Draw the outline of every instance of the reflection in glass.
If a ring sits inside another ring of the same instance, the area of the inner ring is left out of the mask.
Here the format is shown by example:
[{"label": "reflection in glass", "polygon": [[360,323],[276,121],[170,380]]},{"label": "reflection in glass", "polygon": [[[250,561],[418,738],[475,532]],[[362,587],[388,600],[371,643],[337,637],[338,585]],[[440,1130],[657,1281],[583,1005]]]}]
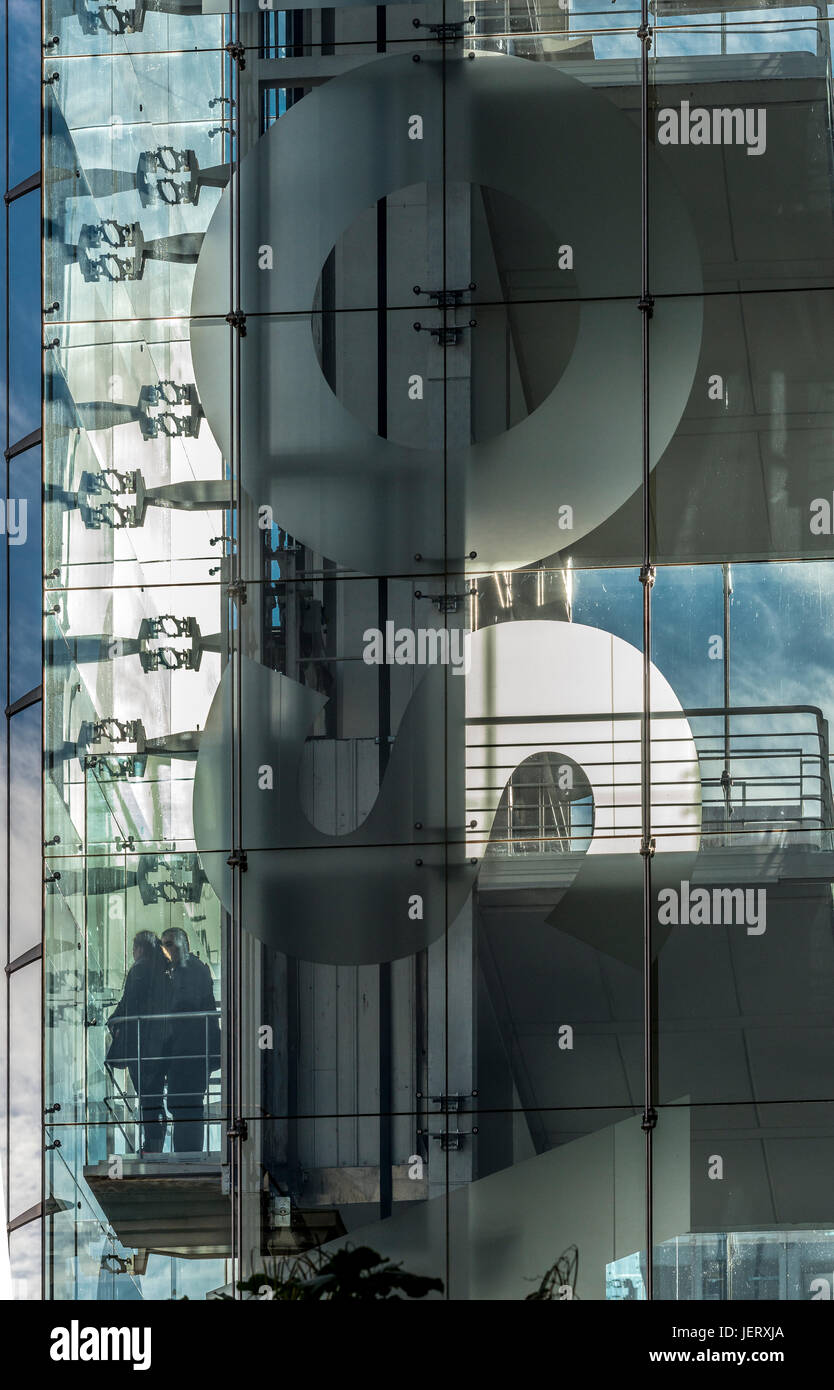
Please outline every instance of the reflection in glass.
[{"label": "reflection in glass", "polygon": [[[237,1281],[359,1243],[444,1286],[434,1297],[630,1300],[659,1299],[815,1298],[828,1275],[834,803],[830,784],[830,342],[831,200],[828,25],[805,8],[708,11],[695,0],[654,14],[649,129],[641,130],[639,13],[633,6],[481,4],[451,20],[434,3],[266,13],[252,0],[237,6],[237,57],[220,6],[170,0],[128,6],[50,1],[45,16],[44,176],[43,633],[12,652],[10,699],[43,682],[43,835],[21,795],[12,807],[12,898],[44,843],[44,1290],[49,1299],[237,1297]],[[40,1121],[11,1114],[15,1205],[40,1202]],[[27,778],[40,705],[11,716],[12,777]],[[13,1035],[38,1015],[39,966],[12,973]],[[9,545],[10,611],[21,639],[30,551]],[[35,450],[12,461],[10,481],[37,513]],[[760,141],[712,141],[755,101]],[[20,951],[36,943],[36,894],[12,926]],[[703,105],[710,140],[659,138],[689,119]],[[652,1205],[646,1210],[646,1127],[653,1133]],[[650,226],[642,225],[642,156],[650,181]],[[648,235],[650,297],[638,303]]]}]

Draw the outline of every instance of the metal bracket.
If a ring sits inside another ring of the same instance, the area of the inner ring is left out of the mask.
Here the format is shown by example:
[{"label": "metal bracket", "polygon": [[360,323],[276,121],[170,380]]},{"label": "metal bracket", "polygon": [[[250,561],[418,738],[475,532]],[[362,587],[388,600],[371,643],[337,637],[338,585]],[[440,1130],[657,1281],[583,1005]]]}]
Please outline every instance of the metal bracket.
[{"label": "metal bracket", "polygon": [[[138,640],[140,645],[139,656],[143,672],[152,674],[161,668],[169,670],[200,670],[203,651],[199,625],[194,617],[178,618],[173,615],[163,615],[155,618],[143,619],[139,629]],[[191,644],[188,650],[165,645],[153,648],[148,645],[153,639],[160,638],[189,638]]]},{"label": "metal bracket", "polygon": [[654,856],[656,848],[656,837],[651,837],[647,840],[643,840],[639,851],[642,856],[650,858]]},{"label": "metal bracket", "polygon": [[452,308],[460,306],[464,295],[477,290],[476,282],[471,282],[465,289],[443,289],[435,291],[424,290],[418,285],[413,286],[413,294],[418,295],[425,295],[429,298],[436,301],[438,308]]},{"label": "metal bracket", "polygon": [[[121,721],[112,716],[96,721],[82,721],[77,742],[78,756],[85,771],[91,771],[99,767],[104,768],[112,778],[124,778],[143,775],[147,761],[145,728],[141,720]],[[135,743],[135,751],[128,753],[115,752],[95,754],[86,752],[89,745],[107,741],[112,744]]]},{"label": "metal bracket", "polygon": [[246,316],[239,308],[226,315],[226,322],[233,328],[237,329],[241,337],[246,336]]},{"label": "metal bracket", "polygon": [[[194,205],[198,203],[201,189],[199,164],[194,149],[176,149],[169,144],[141,153],[137,164],[136,179],[137,189],[143,208],[159,201],[171,206],[182,205]],[[175,179],[178,174],[187,174],[187,181],[180,183]]]},{"label": "metal bracket", "polygon": [[120,720],[112,716],[93,721],[83,721],[81,727],[78,740],[79,746],[106,740],[112,743],[135,742],[140,752],[144,751],[145,739],[145,730],[141,720]]},{"label": "metal bracket", "polygon": [[270,1192],[267,1199],[268,1205],[268,1215],[270,1228],[274,1230],[292,1228],[292,1196],[274,1193]]},{"label": "metal bracket", "polygon": [[[119,283],[142,280],[144,270],[144,239],[139,222],[121,224],[113,218],[105,218],[100,223],[82,225],[77,243],[76,258],[85,283],[98,283],[104,281]],[[123,250],[126,255],[118,255]]]},{"label": "metal bracket", "polygon": [[655,301],[653,295],[641,295],[639,300],[637,306],[640,311],[646,313],[650,319],[653,314],[653,310]]},{"label": "metal bracket", "polygon": [[466,596],[454,593],[425,594],[419,590],[415,590],[414,598],[418,600],[425,598],[431,601],[439,613],[454,613],[458,611],[460,601]]},{"label": "metal bracket", "polygon": [[440,42],[453,42],[464,37],[464,25],[476,23],[474,14],[461,21],[429,24],[425,24],[417,18],[413,19],[412,24],[415,29],[425,28],[429,29],[435,39]]},{"label": "metal bracket", "polygon": [[226,862],[232,868],[239,868],[242,872],[246,872],[248,868],[248,859],[246,850],[237,849],[232,851]]},{"label": "metal bracket", "polygon": [[88,9],[85,0],[76,0],[75,9],[82,32],[86,34],[95,34],[100,31],[110,35],[117,36],[142,32],[146,15],[146,0],[133,0],[133,5],[119,10],[114,3],[102,4],[100,9]]},{"label": "metal bracket", "polygon": [[241,71],[245,69],[246,65],[245,52],[246,54],[245,46],[240,41],[227,43],[225,50],[229,55],[238,65]]},{"label": "metal bracket", "polygon": [[466,328],[473,329],[477,326],[477,321],[472,319],[465,325],[460,325],[429,327],[418,321],[414,322],[413,327],[415,331],[427,331],[437,338],[438,346],[455,346],[459,344],[461,336]]},{"label": "metal bracket", "polygon": [[435,1104],[440,1105],[444,1113],[460,1111],[468,1097],[458,1093],[450,1093],[452,1094],[434,1095],[429,1097],[430,1101]]},{"label": "metal bracket", "polygon": [[461,1150],[464,1145],[465,1133],[457,1130],[452,1131],[448,1130],[436,1132],[428,1132],[428,1138],[439,1140],[441,1145],[441,1150],[445,1152]]},{"label": "metal bracket", "polygon": [[82,766],[85,771],[92,771],[98,768],[104,768],[111,779],[116,780],[129,778],[143,774],[138,769],[144,766],[144,758],[140,763],[134,755],[86,755],[83,760]]},{"label": "metal bracket", "polygon": [[136,493],[139,474],[137,470],[123,472],[112,468],[104,468],[97,474],[87,474],[83,475],[89,491],[99,493],[106,490],[114,495]]},{"label": "metal bracket", "polygon": [[637,31],[637,37],[642,41],[646,41],[647,47],[651,47],[653,30],[651,25],[647,24],[641,24]]},{"label": "metal bracket", "polygon": [[238,578],[233,580],[228,584],[227,589],[228,597],[241,604],[247,603],[247,593],[246,582],[242,579]]},{"label": "metal bracket", "polygon": [[649,1107],[643,1114],[641,1122],[641,1129],[646,1133],[653,1131],[657,1124],[658,1118],[657,1112],[653,1107]]},{"label": "metal bracket", "polygon": [[656,574],[656,570],[654,566],[650,564],[642,566],[639,573],[639,577],[641,584],[645,585],[651,588],[655,582]]},{"label": "metal bracket", "polygon": [[242,1117],[238,1117],[233,1121],[232,1125],[227,1131],[227,1139],[246,1141],[249,1136],[248,1125],[246,1119]]},{"label": "metal bracket", "polygon": [[[160,902],[198,904],[202,896],[203,885],[208,880],[195,853],[172,857],[166,855],[165,866],[172,872],[179,872],[179,879],[171,878],[152,883],[148,875],[161,871],[157,856],[140,855],[137,879],[142,903],[147,906]],[[192,921],[199,920],[193,915]]]}]

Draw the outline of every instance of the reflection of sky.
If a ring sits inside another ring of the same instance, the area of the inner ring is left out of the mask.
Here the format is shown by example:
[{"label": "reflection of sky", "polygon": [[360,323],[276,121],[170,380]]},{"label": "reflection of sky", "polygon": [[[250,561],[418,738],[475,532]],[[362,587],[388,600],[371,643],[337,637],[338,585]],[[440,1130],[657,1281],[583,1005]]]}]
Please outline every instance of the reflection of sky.
[{"label": "reflection of sky", "polygon": [[40,1299],[41,1237],[41,1220],[35,1220],[13,1232],[9,1239],[13,1272],[13,1281],[10,1292],[6,1297],[12,1297],[17,1300],[25,1300],[36,1301]]},{"label": "reflection of sky", "polygon": [[[708,658],[709,637],[723,632],[721,570],[714,566],[659,570],[652,597],[653,661],[670,682],[683,706],[715,705],[723,702],[723,677],[721,663]],[[640,650],[642,646],[642,590],[636,570],[603,570],[574,573],[573,620],[610,631]]]},{"label": "reflection of sky", "polygon": [[[826,719],[834,719],[834,567],[828,562],[798,562],[787,564],[736,564],[732,565],[731,636],[731,701],[732,705],[809,704],[820,706]],[[709,657],[710,638],[723,633],[722,574],[720,566],[708,565],[693,567],[660,567],[652,596],[653,661],[670,682],[684,707],[723,704],[723,671],[721,661]],[[640,649],[642,643],[642,590],[635,570],[574,571],[573,620],[610,631]]]},{"label": "reflection of sky", "polygon": [[[10,185],[14,186],[38,168],[40,160],[40,85],[37,80],[41,62],[41,22],[40,7],[35,0],[8,0],[9,42],[13,60],[9,66],[9,86],[10,128],[9,137]],[[33,249],[36,258],[40,252],[36,245]]]},{"label": "reflection of sky", "polygon": [[[734,564],[731,568],[733,590],[730,609],[730,706],[818,706],[828,722],[834,715],[834,567],[827,561],[785,564]],[[659,569],[652,596],[652,651],[654,663],[670,683],[684,708],[723,707],[723,661],[709,656],[715,638],[723,635],[722,570],[716,565]],[[609,631],[642,649],[642,592],[636,571],[574,572],[573,620]],[[734,747],[789,747],[817,755],[814,716],[781,711],[732,721]],[[740,783],[746,774],[796,777],[798,763],[794,752],[783,760],[748,762],[736,756],[731,770]],[[750,795],[771,803],[781,799],[780,788],[775,782],[750,789]],[[695,735],[715,735],[720,728],[719,720],[692,720]],[[805,784],[806,816],[816,816],[815,794],[818,784],[813,780]],[[702,763],[702,774],[713,778],[720,770],[720,759]],[[795,800],[798,784],[789,779],[782,787],[787,802]],[[814,778],[817,766],[806,763],[806,769]],[[749,742],[743,739],[744,731],[756,734]]]}]

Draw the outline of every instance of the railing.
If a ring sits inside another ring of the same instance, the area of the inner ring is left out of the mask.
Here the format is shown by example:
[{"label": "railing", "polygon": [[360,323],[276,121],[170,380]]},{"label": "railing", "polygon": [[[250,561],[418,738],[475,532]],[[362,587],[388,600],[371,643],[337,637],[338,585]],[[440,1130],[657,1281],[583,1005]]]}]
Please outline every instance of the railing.
[{"label": "railing", "polygon": [[[774,41],[777,35],[799,33],[812,36],[815,50],[830,68],[830,44],[826,11],[820,3],[784,3],[780,0],[769,0],[758,7],[749,0],[735,0],[734,5],[715,0],[650,0],[650,21],[654,27],[654,57],[714,56],[713,39],[718,38],[720,56],[728,55],[728,36],[744,35],[747,46],[744,51],[772,55],[780,53]],[[532,51],[541,52],[548,41],[588,38],[616,40],[617,34],[640,26],[641,9],[638,0],[627,0],[614,11],[602,0],[580,4],[573,0],[520,0],[517,4],[501,2],[482,6],[472,39],[511,55],[529,56]],[[754,36],[761,36],[761,47],[755,50],[751,47]],[[812,16],[793,13],[804,10],[816,11]],[[794,51],[794,44],[787,43],[782,52]],[[700,54],[696,46],[700,37],[704,41]]]},{"label": "railing", "polygon": [[[689,817],[693,807],[692,785],[679,777],[680,769],[689,767],[693,742],[700,771],[700,837],[702,847],[793,845],[810,850],[831,850],[834,845],[834,818],[827,723],[818,707],[807,705],[704,707],[652,712],[652,793],[663,798],[658,810],[668,848],[674,848],[675,816]],[[616,852],[617,841],[634,834],[633,818],[626,814],[640,797],[640,712],[630,713],[478,720],[481,725],[570,725],[570,737],[562,737],[554,726],[551,749],[543,753],[541,737],[533,740],[530,761],[501,762],[501,751],[516,759],[523,745],[515,734],[509,746],[488,737],[481,742],[470,727],[469,750],[488,763],[491,781],[485,781],[471,758],[467,792],[467,820],[477,816],[500,793],[488,850],[490,856],[575,852],[586,847],[604,811],[606,848]],[[580,773],[570,786],[560,786],[554,768],[574,754]],[[669,737],[663,734],[661,720],[687,720],[690,737]],[[592,774],[594,796],[581,770]],[[673,794],[679,781],[685,790],[679,799]],[[612,738],[610,730],[619,724],[623,731]],[[607,726],[597,737],[594,725]]]},{"label": "railing", "polygon": [[[108,1026],[115,1041],[118,1037],[116,1060],[104,1063],[110,1085],[103,1101],[124,1141],[126,1156],[155,1155],[174,1152],[215,1157],[220,1148],[220,1079],[214,1080],[212,1073],[220,1071],[221,1057],[219,1037],[213,1047],[209,1035],[212,1020],[219,1025],[218,1010],[161,1013],[118,1014]],[[171,1030],[181,1024],[194,1024],[202,1020],[202,1047],[182,1049],[171,1036]],[[177,1096],[178,1102],[168,1114],[165,1102]],[[189,1144],[177,1143],[178,1135],[187,1135]],[[113,1073],[124,1070],[125,1085]],[[171,1088],[171,1070],[178,1089]],[[193,1143],[199,1129],[199,1143]],[[143,1025],[146,1043],[143,1047]]]},{"label": "railing", "polygon": [[[827,724],[818,708],[811,706],[758,706],[716,711],[694,709],[686,712],[695,724],[722,721],[721,730],[693,730],[702,772],[702,837],[707,845],[730,845],[744,836],[747,843],[757,840],[773,844],[777,837],[781,843],[830,850],[834,825]],[[723,728],[725,717],[729,719],[729,732]]]}]

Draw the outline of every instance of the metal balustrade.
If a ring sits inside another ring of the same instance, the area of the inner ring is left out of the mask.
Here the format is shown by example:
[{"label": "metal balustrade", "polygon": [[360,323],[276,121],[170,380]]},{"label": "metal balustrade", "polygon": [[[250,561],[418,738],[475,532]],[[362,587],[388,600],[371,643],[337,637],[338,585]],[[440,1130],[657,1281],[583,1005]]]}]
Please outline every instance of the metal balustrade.
[{"label": "metal balustrade", "polygon": [[[817,707],[803,705],[704,707],[683,709],[697,753],[700,776],[701,847],[790,844],[810,850],[832,850],[834,823],[827,722]],[[503,745],[490,740],[468,742],[476,757],[487,754],[493,781],[467,776],[467,821],[483,812],[490,793],[501,793],[487,851],[491,856],[574,852],[587,848],[600,811],[616,812],[629,794],[640,799],[640,733],[622,726],[640,724],[640,712],[586,716],[533,717],[529,723],[583,726],[582,740],[560,738],[554,728],[552,751],[541,752],[541,740],[534,741],[535,753],[520,765],[495,758],[492,753]],[[664,793],[659,811],[665,835],[675,836],[674,815],[692,807],[691,794],[678,799],[668,794],[677,784],[676,769],[688,764],[689,739],[657,737],[660,721],[681,718],[676,712],[651,713],[653,749],[660,742],[661,755],[653,757],[652,794]],[[606,848],[616,852],[617,841],[634,834],[629,822],[605,830]],[[569,766],[572,753],[582,754],[581,767],[572,770],[572,786],[560,787],[556,768]],[[596,794],[594,798],[580,768],[593,769]],[[595,736],[593,725],[621,726],[613,740],[608,730]],[[514,737],[509,756],[517,755],[521,743]],[[479,773],[478,763],[469,758],[467,772]],[[588,758],[589,747],[600,756]]]},{"label": "metal balustrade", "polygon": [[[104,1063],[108,1087],[103,1101],[124,1144],[124,1157],[141,1156],[163,1159],[174,1152],[176,1125],[200,1125],[202,1133],[200,1148],[178,1149],[178,1155],[187,1152],[190,1162],[197,1158],[216,1163],[220,1147],[220,1116],[221,1083],[219,1075],[221,1052],[210,1050],[209,1029],[211,1019],[220,1022],[218,1010],[118,1015],[113,1021],[127,1040],[120,1048],[119,1055],[125,1063]],[[176,1105],[176,1114],[167,1108],[170,1097],[169,1067],[185,1063],[200,1067],[195,1076],[182,1078],[197,1085],[204,1076],[206,1084],[204,1091],[184,1089],[172,1094],[187,1098],[185,1105]],[[203,1049],[185,1052],[170,1044],[165,1029],[190,1021],[202,1020]],[[158,1148],[150,1146],[142,1130],[150,1125],[162,1128],[162,1146]],[[143,1024],[148,1045],[143,1047]],[[182,1113],[191,1109],[200,1115]],[[158,1097],[162,1108],[155,1106]]]}]

